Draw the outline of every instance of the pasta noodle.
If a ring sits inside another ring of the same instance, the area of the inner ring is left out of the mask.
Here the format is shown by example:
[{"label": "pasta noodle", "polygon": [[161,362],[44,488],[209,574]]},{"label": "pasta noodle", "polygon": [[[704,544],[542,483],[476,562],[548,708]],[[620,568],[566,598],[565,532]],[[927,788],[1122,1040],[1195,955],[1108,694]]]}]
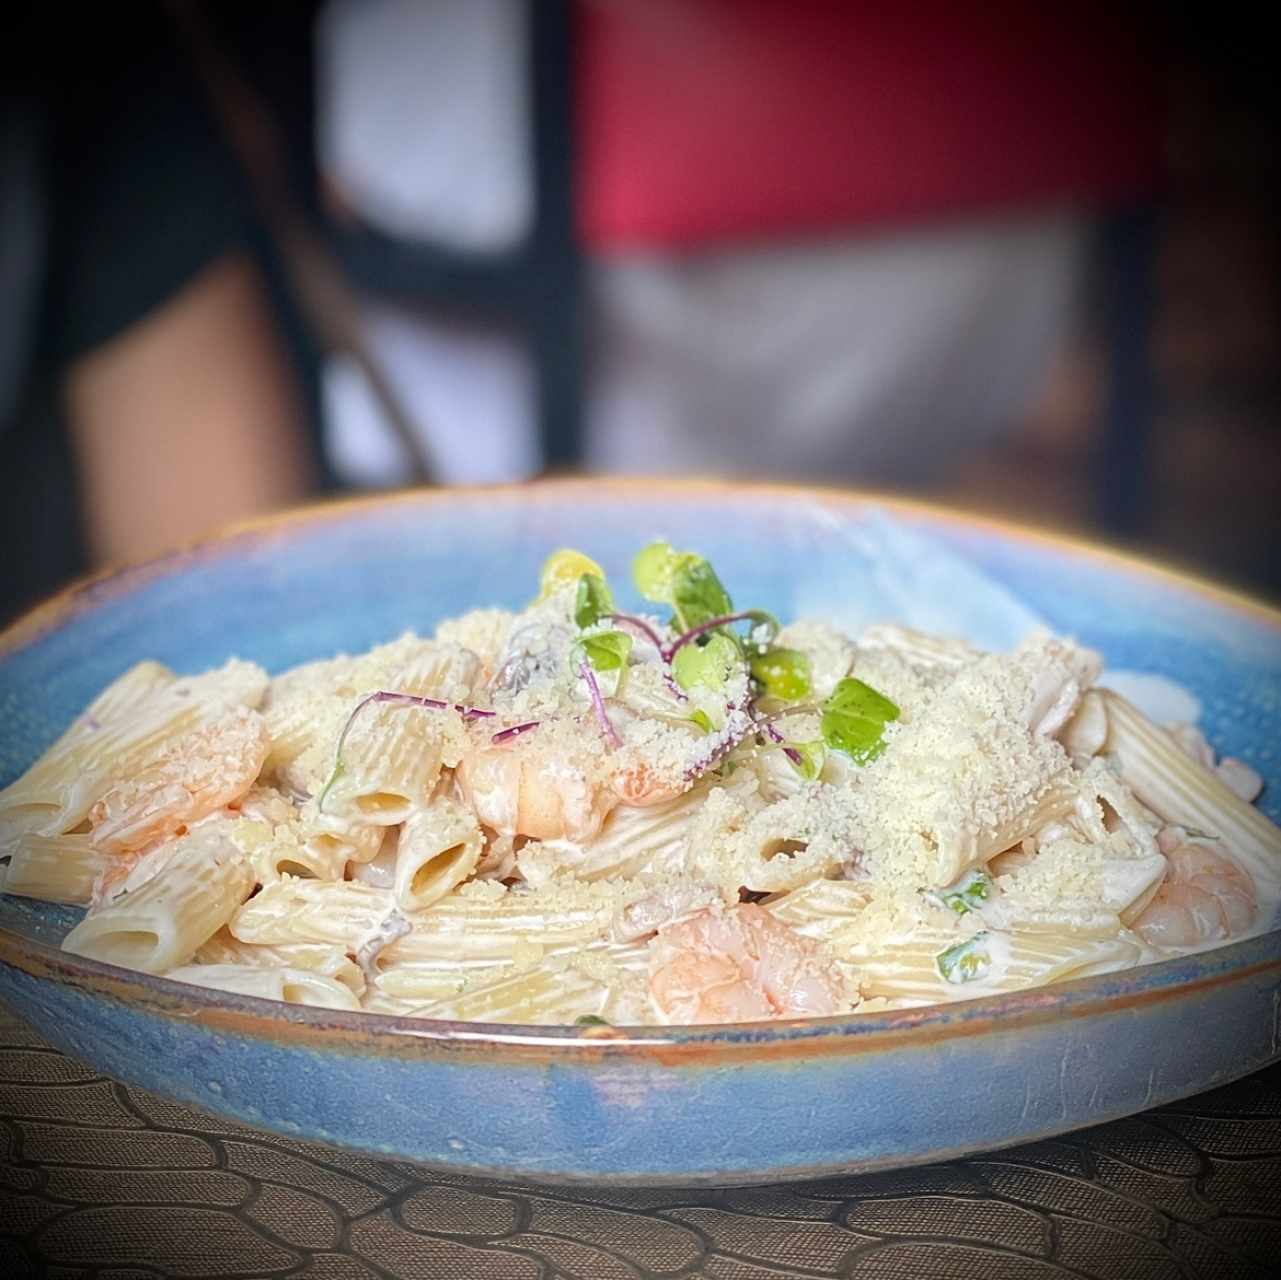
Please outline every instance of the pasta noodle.
[{"label": "pasta noodle", "polygon": [[311,970],[284,966],[268,968],[256,965],[218,964],[193,964],[178,967],[167,972],[166,977],[189,984],[294,1004],[344,1009],[360,1009],[358,997],[343,983]]},{"label": "pasta noodle", "polygon": [[12,855],[0,885],[6,893],[83,907],[90,903],[96,881],[110,865],[110,858],[93,847],[87,833],[54,836],[25,835]]},{"label": "pasta noodle", "polygon": [[224,925],[253,888],[253,875],[243,855],[224,837],[197,834],[184,838],[155,875],[126,896],[86,916],[64,939],[63,948],[74,954],[152,973],[161,973],[189,962],[199,948]]},{"label": "pasta noodle", "polygon": [[411,813],[402,825],[397,847],[393,883],[394,896],[402,911],[422,910],[447,894],[471,875],[480,859],[483,841],[479,825],[474,815],[454,801],[442,797],[425,809]]},{"label": "pasta noodle", "polygon": [[964,1000],[1048,985],[1187,953],[1274,928],[1281,892],[1281,832],[1252,803],[1261,781],[1244,761],[1220,761],[1196,726],[1161,727],[1097,682],[1099,655],[1046,634],[999,655],[887,622],[850,636],[818,618],[780,624],[758,609],[737,610],[706,559],[655,542],[633,564],[636,589],[662,613],[620,614],[602,570],[579,552],[558,551],[546,563],[537,600],[520,611],[482,610],[443,622],[432,637],[406,634],[367,652],[309,662],[272,678],[248,661],[191,677],[145,661],[122,673],[0,798],[0,890],[87,909],[62,944],[69,953],[198,986],[293,1004],[417,1018],[546,1023],[671,1024],[850,1014]]},{"label": "pasta noodle", "polygon": [[1244,865],[1259,888],[1271,895],[1281,894],[1281,831],[1252,805],[1243,800],[1214,773],[1184,754],[1170,737],[1122,697],[1104,689],[1110,730],[1105,748],[1118,760],[1122,779],[1140,801],[1166,821],[1194,828],[1222,842]]}]

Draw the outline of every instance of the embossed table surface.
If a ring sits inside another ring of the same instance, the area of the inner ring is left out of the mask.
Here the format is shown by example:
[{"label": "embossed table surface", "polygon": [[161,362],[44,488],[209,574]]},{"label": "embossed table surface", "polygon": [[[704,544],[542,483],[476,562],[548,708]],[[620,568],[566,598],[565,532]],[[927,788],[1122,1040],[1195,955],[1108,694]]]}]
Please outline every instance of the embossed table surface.
[{"label": "embossed table surface", "polygon": [[0,1277],[131,1280],[154,1277],[304,1277],[327,1280],[404,1277],[494,1280],[635,1280],[652,1277],[776,1280],[781,1277],[949,1277],[990,1280],[1006,1277],[1242,1277],[1275,1275],[1281,1248],[1281,1064],[1219,1090],[1124,1121],[1012,1150],[911,1170],[740,1190],[634,1190],[541,1188],[445,1175],[288,1139],[215,1118],[105,1078],[62,1055],[0,1007]]}]

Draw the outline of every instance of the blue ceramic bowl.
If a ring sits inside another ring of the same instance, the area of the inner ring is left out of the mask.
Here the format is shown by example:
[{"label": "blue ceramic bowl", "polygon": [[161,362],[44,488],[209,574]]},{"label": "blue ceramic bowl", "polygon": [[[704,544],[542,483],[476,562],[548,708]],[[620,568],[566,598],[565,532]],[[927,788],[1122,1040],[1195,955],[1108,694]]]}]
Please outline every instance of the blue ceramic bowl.
[{"label": "blue ceramic bowl", "polygon": [[[202,990],[59,954],[55,944],[76,913],[0,896],[0,994],[55,1044],[107,1073],[255,1125],[446,1169],[551,1181],[711,1184],[799,1178],[934,1160],[1033,1139],[1125,1115],[1239,1077],[1281,1056],[1281,933],[1152,967],[956,1006],[778,1024],[696,1029],[540,1028],[443,1023],[298,1008]],[[830,492],[661,482],[566,482],[506,490],[426,493],[312,509],[240,529],[189,550],[72,588],[0,637],[0,783],[13,779],[107,681],[144,656],[193,672],[237,654],[273,669],[385,639],[477,605],[524,603],[548,550],[575,544],[600,559],[619,581],[634,548],[656,534],[706,552],[738,600],[788,615],[829,607],[848,622],[885,609],[997,643],[1034,616],[1101,649],[1111,664],[1175,678],[1202,702],[1204,725],[1219,749],[1246,758],[1268,779],[1264,809],[1277,816],[1281,777],[1276,738],[1281,695],[1281,613],[1109,552],[915,505]]]}]

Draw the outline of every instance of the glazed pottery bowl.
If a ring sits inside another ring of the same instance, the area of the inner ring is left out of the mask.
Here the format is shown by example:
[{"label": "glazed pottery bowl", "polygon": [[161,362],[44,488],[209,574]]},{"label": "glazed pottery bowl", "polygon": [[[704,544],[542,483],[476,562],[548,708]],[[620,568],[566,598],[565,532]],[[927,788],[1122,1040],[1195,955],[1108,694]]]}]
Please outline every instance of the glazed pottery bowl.
[{"label": "glazed pottery bowl", "polygon": [[[108,1074],[259,1126],[440,1168],[537,1180],[655,1184],[736,1183],[800,1178],[933,1160],[1025,1141],[1126,1115],[1241,1076],[1281,1056],[1281,935],[1274,931],[1224,948],[1140,969],[950,1006],[794,1022],[706,1028],[521,1027],[438,1022],[287,1006],[183,985],[60,954],[56,943],[77,912],[0,895],[0,995],[56,1045]],[[309,509],[235,530],[179,554],[82,584],[35,611],[0,638],[0,784],[17,776],[105,683],[142,657],[194,672],[239,655],[272,669],[364,647],[477,606],[524,604],[547,552],[564,544],[588,551],[621,583],[632,552],[655,535],[707,553],[737,601],[789,616],[826,612],[847,626],[890,615],[999,646],[1038,621],[1096,647],[1134,683],[1199,713],[1211,741],[1265,775],[1264,809],[1276,818],[1281,790],[1281,615],[1242,598],[1108,552],[926,507],[854,494],[735,485],[569,481],[511,489],[423,493]]]}]

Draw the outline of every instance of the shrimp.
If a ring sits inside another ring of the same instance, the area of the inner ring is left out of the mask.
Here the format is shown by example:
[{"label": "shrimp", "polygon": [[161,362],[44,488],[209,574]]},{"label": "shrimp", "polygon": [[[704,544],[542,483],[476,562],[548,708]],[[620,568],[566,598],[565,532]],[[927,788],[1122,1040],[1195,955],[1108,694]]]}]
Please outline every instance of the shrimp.
[{"label": "shrimp", "polygon": [[1255,888],[1250,876],[1230,858],[1201,845],[1182,843],[1166,853],[1168,868],[1166,877],[1152,898],[1129,926],[1151,945],[1163,947],[1189,947],[1242,934],[1253,925],[1257,911]]},{"label": "shrimp", "polygon": [[545,752],[501,745],[472,751],[461,760],[455,774],[463,799],[482,823],[502,835],[521,835],[540,840],[567,839],[576,841],[592,839],[619,798],[595,782],[585,769],[568,760],[558,760]]},{"label": "shrimp", "polygon": [[89,815],[92,845],[103,853],[127,856],[183,831],[186,827],[236,801],[250,789],[262,768],[270,746],[264,719],[257,713],[239,705],[220,717],[176,738],[153,763],[110,788],[93,807]]},{"label": "shrimp", "polygon": [[645,760],[625,759],[613,768],[590,755],[580,759],[544,746],[532,737],[528,740],[474,749],[463,757],[454,774],[464,800],[482,823],[503,835],[528,837],[538,840],[588,841],[597,835],[608,814],[620,803],[635,806],[655,804],[673,798],[688,787],[671,788]]},{"label": "shrimp", "polygon": [[675,1024],[730,1022],[827,1015],[848,1006],[838,977],[824,966],[819,946],[757,905],[744,904],[725,910],[708,909],[661,930],[651,947],[649,990],[653,1002],[665,1022]]}]

